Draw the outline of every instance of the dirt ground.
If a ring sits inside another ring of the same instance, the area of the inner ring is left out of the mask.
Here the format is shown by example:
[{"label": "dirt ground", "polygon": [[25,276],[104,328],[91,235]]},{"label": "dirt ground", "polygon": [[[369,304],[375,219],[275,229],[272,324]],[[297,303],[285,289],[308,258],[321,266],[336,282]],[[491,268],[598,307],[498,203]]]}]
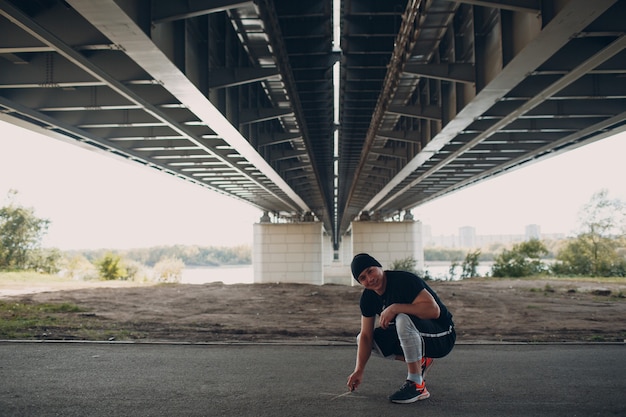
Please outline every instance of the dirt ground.
[{"label": "dirt ground", "polygon": [[[124,329],[128,340],[202,343],[225,342],[268,342],[287,341],[301,343],[353,342],[360,324],[359,299],[361,291],[360,286],[285,284],[247,284],[225,285],[221,283],[198,285],[169,284],[140,286],[75,282],[71,284],[65,283],[60,287],[52,285],[24,289],[0,288],[0,299],[24,303],[75,303],[85,310],[80,315],[104,327]],[[453,314],[459,341],[469,343],[494,342],[626,342],[626,280],[614,283],[567,280],[545,280],[477,278],[454,282],[433,281],[429,283]],[[72,329],[61,328],[48,331],[37,338],[62,339],[81,338],[72,335]]]}]

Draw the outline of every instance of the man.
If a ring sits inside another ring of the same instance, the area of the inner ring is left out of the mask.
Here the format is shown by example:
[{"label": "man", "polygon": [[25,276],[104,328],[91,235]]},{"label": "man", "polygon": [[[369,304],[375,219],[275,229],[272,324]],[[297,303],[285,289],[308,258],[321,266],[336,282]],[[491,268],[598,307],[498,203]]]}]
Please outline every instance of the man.
[{"label": "man", "polygon": [[[456,336],[452,315],[436,294],[421,278],[410,272],[383,270],[381,264],[370,255],[362,253],[354,257],[351,266],[353,276],[364,288],[360,301],[361,316],[361,329],[357,338],[358,348],[355,368],[347,382],[348,388],[352,391],[358,388],[362,381],[365,367],[373,351],[387,358],[402,360],[407,364],[408,373],[405,384],[388,399],[395,403],[409,403],[429,398],[430,394],[425,386],[424,377],[426,370],[432,365],[433,359],[446,356],[454,347]],[[378,328],[376,324],[376,315],[379,315]]]}]

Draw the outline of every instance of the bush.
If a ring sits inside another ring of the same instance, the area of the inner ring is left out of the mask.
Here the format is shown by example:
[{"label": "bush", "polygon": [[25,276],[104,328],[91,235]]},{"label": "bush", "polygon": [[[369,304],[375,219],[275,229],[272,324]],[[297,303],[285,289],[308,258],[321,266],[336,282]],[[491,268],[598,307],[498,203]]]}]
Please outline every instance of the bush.
[{"label": "bush", "polygon": [[61,267],[61,275],[74,280],[90,280],[98,278],[98,271],[95,265],[83,256],[78,254],[67,257],[64,257],[60,263]]},{"label": "bush", "polygon": [[177,258],[167,258],[160,261],[154,266],[153,270],[155,278],[159,282],[172,282],[179,283],[182,278],[182,270],[184,269],[185,265],[183,261]]},{"label": "bush", "polygon": [[461,279],[467,278],[474,277],[478,276],[477,270],[479,263],[479,259],[481,254],[481,250],[476,250],[473,252],[468,252],[466,255],[462,265]]},{"label": "bush", "polygon": [[60,272],[59,263],[62,256],[60,251],[55,248],[35,248],[30,251],[28,257],[28,264],[26,269],[32,270],[49,274],[54,274]]},{"label": "bush", "polygon": [[547,255],[548,251],[544,244],[538,240],[534,239],[529,241],[514,245],[511,250],[504,250],[501,254],[497,256],[494,264],[492,267],[492,276],[497,277],[520,277],[537,275],[542,274],[548,271],[547,266],[541,261],[541,257]]},{"label": "bush", "polygon": [[100,277],[105,280],[124,280],[128,279],[128,274],[126,269],[123,265],[122,260],[120,256],[112,253],[107,253],[104,257],[96,262]]},{"label": "bush", "polygon": [[390,270],[397,270],[411,272],[417,275],[416,266],[417,261],[412,257],[408,257],[403,259],[393,261],[390,266]]}]

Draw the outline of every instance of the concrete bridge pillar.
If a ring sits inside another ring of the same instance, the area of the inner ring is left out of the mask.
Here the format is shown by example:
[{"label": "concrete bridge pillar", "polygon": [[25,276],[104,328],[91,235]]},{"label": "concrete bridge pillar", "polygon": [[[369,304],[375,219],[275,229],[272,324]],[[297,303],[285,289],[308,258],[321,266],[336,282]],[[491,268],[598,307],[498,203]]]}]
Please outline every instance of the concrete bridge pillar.
[{"label": "concrete bridge pillar", "polygon": [[324,242],[324,284],[330,284],[351,285],[351,278],[350,265],[352,258],[352,238],[350,233],[341,237],[341,241],[338,250],[334,251],[331,236],[325,236]]},{"label": "concrete bridge pillar", "polygon": [[352,222],[352,254],[369,253],[381,263],[384,269],[390,269],[392,263],[411,257],[416,261],[416,270],[422,273],[424,266],[423,244],[420,221],[415,221],[410,217],[405,217],[404,221],[375,221],[369,220]]},{"label": "concrete bridge pillar", "polygon": [[323,284],[323,261],[322,257],[323,247],[322,241],[323,237],[323,224],[319,222],[277,223],[262,222],[254,225],[253,246],[252,258],[254,275],[254,283],[270,283],[277,282],[290,283]]},{"label": "concrete bridge pillar", "polygon": [[334,251],[330,236],[324,233],[322,223],[314,221],[291,223],[271,223],[269,218],[262,218],[260,223],[254,224],[253,249],[253,257],[254,283],[300,283],[320,285],[325,284],[358,285],[351,276],[350,263],[355,254],[363,252],[369,253],[381,262],[384,268],[390,268],[393,262],[411,257],[415,260],[417,271],[423,271],[424,266],[423,247],[420,222],[406,216],[403,221],[380,221],[364,220],[352,222],[351,232],[343,237],[338,251]]}]

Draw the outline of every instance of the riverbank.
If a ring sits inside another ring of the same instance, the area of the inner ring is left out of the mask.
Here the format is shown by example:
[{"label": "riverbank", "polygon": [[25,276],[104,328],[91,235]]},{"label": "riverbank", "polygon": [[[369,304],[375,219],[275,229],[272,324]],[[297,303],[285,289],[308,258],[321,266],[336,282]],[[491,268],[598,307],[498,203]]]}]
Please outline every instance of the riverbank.
[{"label": "riverbank", "polygon": [[[359,300],[361,288],[357,286],[289,284],[225,284],[220,282],[200,285],[180,284],[139,284],[128,282],[85,282],[75,281],[40,285],[29,283],[17,295],[13,284],[0,283],[0,301],[35,307],[43,303],[76,305],[80,311],[50,313],[54,319],[43,328],[31,328],[29,339],[85,339],[80,330],[88,327],[92,329],[87,338],[102,340],[162,341],[200,343],[225,342],[272,342],[279,341],[352,343],[359,329]],[[623,342],[626,338],[626,280],[517,279],[475,278],[459,281],[434,281],[430,283],[453,313],[460,342]]]}]

